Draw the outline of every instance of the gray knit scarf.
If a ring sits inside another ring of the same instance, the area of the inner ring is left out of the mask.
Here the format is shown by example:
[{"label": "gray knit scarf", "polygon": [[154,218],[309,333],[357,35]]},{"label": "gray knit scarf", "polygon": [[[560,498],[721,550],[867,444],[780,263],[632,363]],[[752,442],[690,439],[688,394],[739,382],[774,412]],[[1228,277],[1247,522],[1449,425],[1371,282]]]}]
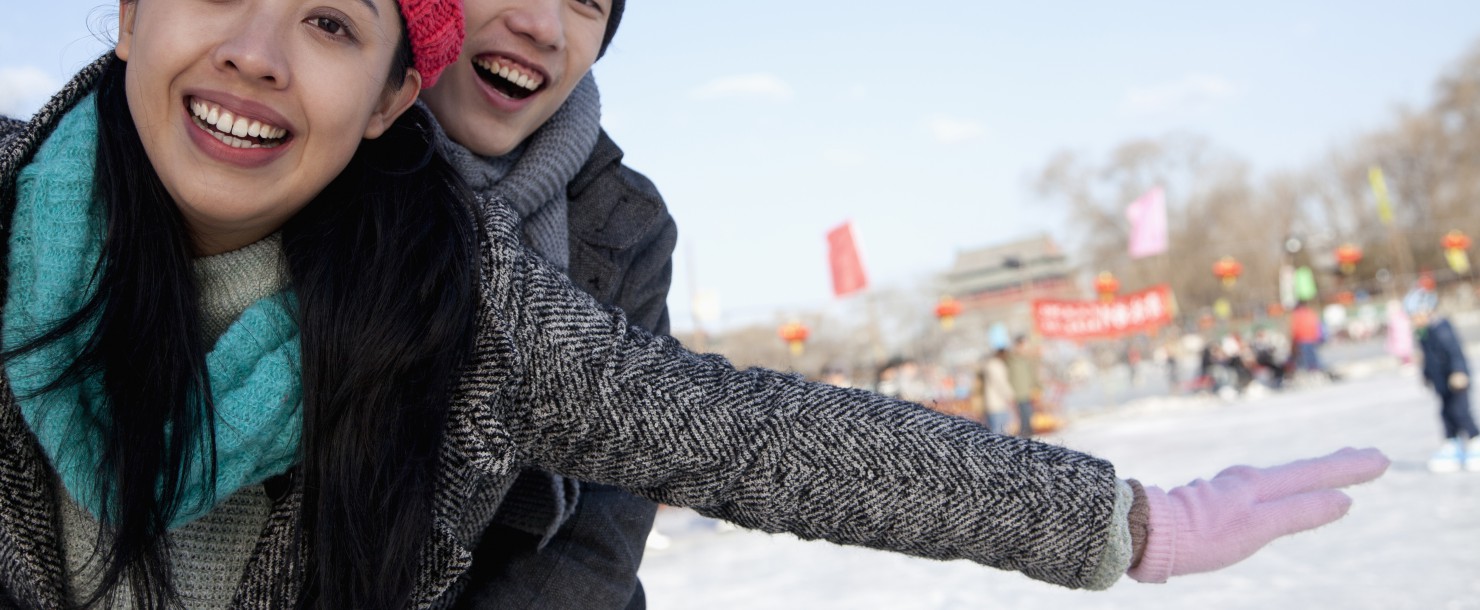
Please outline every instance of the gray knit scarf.
[{"label": "gray knit scarf", "polygon": [[600,130],[600,100],[594,78],[589,72],[578,84],[566,101],[547,122],[510,153],[496,157],[481,156],[454,142],[438,127],[439,146],[444,154],[473,190],[478,194],[504,197],[521,216],[523,239],[553,265],[565,273],[569,266],[567,186],[588,158],[598,138]]}]

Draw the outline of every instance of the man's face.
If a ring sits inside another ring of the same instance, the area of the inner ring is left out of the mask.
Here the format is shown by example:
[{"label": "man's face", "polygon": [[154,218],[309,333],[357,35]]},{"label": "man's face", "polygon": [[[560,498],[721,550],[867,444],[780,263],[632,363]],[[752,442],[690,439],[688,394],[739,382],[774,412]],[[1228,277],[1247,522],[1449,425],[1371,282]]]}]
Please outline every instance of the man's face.
[{"label": "man's face", "polygon": [[467,34],[460,59],[445,70],[435,86],[423,92],[422,97],[452,139],[477,154],[491,157],[508,153],[542,125],[556,112],[594,63],[601,46],[612,0],[467,0],[464,8]]}]

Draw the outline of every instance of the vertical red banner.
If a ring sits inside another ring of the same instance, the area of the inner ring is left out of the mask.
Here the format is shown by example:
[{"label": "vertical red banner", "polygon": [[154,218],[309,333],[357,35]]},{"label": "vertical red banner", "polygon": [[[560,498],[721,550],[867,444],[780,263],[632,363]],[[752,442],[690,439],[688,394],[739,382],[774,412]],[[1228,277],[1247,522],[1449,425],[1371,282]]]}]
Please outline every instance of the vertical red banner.
[{"label": "vertical red banner", "polygon": [[853,233],[850,220],[831,230],[827,234],[829,260],[834,294],[840,297],[862,290],[868,285],[865,272]]}]

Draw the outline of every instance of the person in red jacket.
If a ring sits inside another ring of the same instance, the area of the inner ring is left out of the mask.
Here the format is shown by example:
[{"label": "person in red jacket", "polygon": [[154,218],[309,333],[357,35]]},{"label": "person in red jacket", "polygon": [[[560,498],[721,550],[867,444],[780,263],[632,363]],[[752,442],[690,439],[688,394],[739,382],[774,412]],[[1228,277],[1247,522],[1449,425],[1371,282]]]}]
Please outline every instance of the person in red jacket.
[{"label": "person in red jacket", "polygon": [[1290,333],[1297,370],[1316,371],[1323,373],[1334,380],[1336,376],[1327,370],[1319,358],[1318,347],[1324,340],[1324,331],[1318,314],[1308,301],[1302,301],[1290,314]]}]

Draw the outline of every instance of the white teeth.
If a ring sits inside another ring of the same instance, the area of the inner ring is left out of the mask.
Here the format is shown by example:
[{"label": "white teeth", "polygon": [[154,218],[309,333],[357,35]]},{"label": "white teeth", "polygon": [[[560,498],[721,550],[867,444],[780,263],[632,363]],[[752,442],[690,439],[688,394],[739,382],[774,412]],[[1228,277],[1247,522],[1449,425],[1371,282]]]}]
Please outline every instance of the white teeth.
[{"label": "white teeth", "polygon": [[484,69],[518,86],[532,91],[538,88],[543,82],[537,75],[523,73],[517,66],[506,65],[499,60],[490,61],[476,58],[475,63]]},{"label": "white teeth", "polygon": [[266,139],[280,139],[288,133],[285,129],[269,125],[260,121],[238,116],[213,104],[199,100],[192,100],[189,106],[192,114],[203,126],[215,128],[207,131],[224,143],[239,148],[259,148],[264,146],[241,138],[250,137],[258,137]]},{"label": "white teeth", "polygon": [[196,122],[203,127],[203,131],[223,143],[234,148],[242,149],[269,148],[277,146],[281,143],[275,142],[262,143],[254,141],[246,140],[223,133],[215,129],[205,129],[206,125],[201,118],[196,117]]}]

